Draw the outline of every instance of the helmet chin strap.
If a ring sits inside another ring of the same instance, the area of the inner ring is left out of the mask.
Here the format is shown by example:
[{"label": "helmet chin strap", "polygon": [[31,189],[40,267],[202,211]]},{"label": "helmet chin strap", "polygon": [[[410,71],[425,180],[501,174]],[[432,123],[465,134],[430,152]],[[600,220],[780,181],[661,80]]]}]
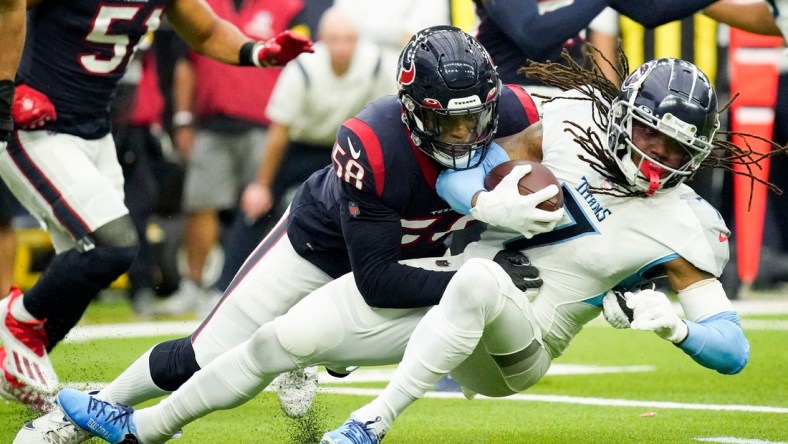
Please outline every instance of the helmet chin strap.
[{"label": "helmet chin strap", "polygon": [[640,166],[640,171],[649,181],[649,187],[646,192],[646,196],[652,196],[660,187],[660,179],[662,174],[666,172],[665,169],[658,166],[646,159],[643,159]]}]

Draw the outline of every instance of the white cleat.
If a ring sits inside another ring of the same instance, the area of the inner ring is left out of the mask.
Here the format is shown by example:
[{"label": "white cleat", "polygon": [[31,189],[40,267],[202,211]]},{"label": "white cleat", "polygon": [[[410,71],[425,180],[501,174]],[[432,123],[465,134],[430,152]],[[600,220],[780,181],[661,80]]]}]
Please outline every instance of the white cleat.
[{"label": "white cleat", "polygon": [[5,349],[0,346],[0,398],[20,403],[25,405],[32,410],[38,413],[43,413],[51,411],[54,407],[50,395],[39,392],[26,385],[7,373],[3,364],[5,353]]},{"label": "white cleat", "polygon": [[33,420],[25,424],[15,437],[13,444],[39,444],[43,443],[52,444],[77,444],[85,442],[91,438],[90,434],[79,429],[65,418],[63,411],[57,408],[49,413]]},{"label": "white cleat", "polygon": [[305,415],[309,410],[314,400],[318,388],[317,367],[307,367],[309,368],[295,370],[281,375],[274,380],[272,384],[276,389],[282,410],[290,417],[296,418]]}]

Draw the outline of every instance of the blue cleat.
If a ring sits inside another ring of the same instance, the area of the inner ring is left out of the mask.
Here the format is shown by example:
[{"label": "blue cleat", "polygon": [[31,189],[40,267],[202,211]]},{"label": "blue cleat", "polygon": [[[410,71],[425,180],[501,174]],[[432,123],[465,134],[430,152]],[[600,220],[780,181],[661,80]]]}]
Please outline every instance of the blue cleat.
[{"label": "blue cleat", "polygon": [[109,403],[98,399],[94,396],[75,389],[65,388],[58,393],[56,399],[66,418],[82,430],[113,444],[138,444],[139,442],[136,436],[136,428],[133,422],[133,416],[134,409],[126,405]]},{"label": "blue cleat", "polygon": [[373,429],[368,426],[376,421],[362,423],[351,418],[341,426],[335,430],[325,433],[322,437],[320,444],[378,444],[383,437],[379,438]]}]

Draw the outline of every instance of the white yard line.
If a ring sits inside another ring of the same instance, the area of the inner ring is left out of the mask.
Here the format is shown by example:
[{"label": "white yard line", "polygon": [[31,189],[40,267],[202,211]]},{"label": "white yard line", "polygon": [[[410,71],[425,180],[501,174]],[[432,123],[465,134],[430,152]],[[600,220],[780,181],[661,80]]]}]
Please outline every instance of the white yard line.
[{"label": "white yard line", "polygon": [[[729,404],[708,404],[605,398],[582,397],[561,395],[518,394],[502,398],[490,398],[478,395],[476,399],[488,400],[493,399],[508,401],[542,402],[617,407],[691,410],[724,411],[759,413],[788,414],[788,407]],[[652,366],[631,366],[613,367],[578,365],[556,364],[547,373],[557,375],[654,371]],[[341,384],[363,382],[388,382],[394,369],[360,369],[345,378],[335,378],[321,371],[319,375],[320,384]],[[377,397],[383,389],[371,388],[335,387],[320,386],[320,392],[325,393]],[[425,395],[429,398],[454,399],[464,399],[463,394],[458,392],[439,392],[431,391]],[[85,390],[102,388],[107,383],[93,382],[73,382],[66,385]],[[750,441],[740,441],[745,444]]]},{"label": "white yard line", "polygon": [[[598,398],[557,395],[540,395],[518,394],[502,398],[490,398],[479,396],[474,399],[489,400],[543,402],[601,406],[669,409],[692,410],[727,411],[762,413],[788,414],[788,408],[751,405],[683,403],[656,401]],[[341,387],[321,387],[320,392],[348,395],[354,395],[376,397],[383,389],[348,388]],[[464,399],[464,394],[456,392],[428,392],[425,396],[429,398],[456,399]]]},{"label": "white yard line", "polygon": [[87,325],[79,325],[70,331],[64,342],[84,342],[97,339],[109,339],[134,338],[156,336],[183,335],[191,334],[201,323],[197,321],[158,321],[154,322],[127,323],[113,324]]},{"label": "white yard line", "polygon": [[[65,342],[82,342],[95,339],[124,338],[155,336],[182,335],[189,335],[200,325],[201,321],[157,321],[150,322],[92,325],[80,325],[74,328],[65,339]],[[774,300],[755,300],[733,301],[734,308],[742,315],[749,315],[768,314],[772,315],[788,313],[788,296],[784,299]],[[788,330],[788,321],[782,320],[746,320],[741,321],[745,329],[762,330]],[[596,327],[606,325],[604,319],[600,316],[588,325]],[[677,309],[680,313],[680,307],[676,304]]]},{"label": "white yard line", "polygon": [[787,442],[781,441],[769,441],[757,439],[753,439],[733,437],[707,437],[705,438],[694,438],[695,441],[708,442],[714,443],[735,444],[788,444]]},{"label": "white yard line", "polygon": [[[615,407],[659,409],[717,411],[778,414],[788,414],[788,407],[781,407],[729,404],[707,404],[623,399],[583,397],[560,395],[517,394],[501,398],[493,398],[478,395],[474,400],[490,400],[528,402],[538,402]],[[321,393],[354,396],[377,397],[384,389],[372,388],[329,387],[322,386],[318,389]],[[425,398],[448,399],[466,399],[461,392],[443,392],[431,391],[426,393]],[[82,390],[97,390],[104,387],[107,383],[91,382],[67,382],[67,386]],[[751,442],[756,443],[761,441],[741,441],[742,443]],[[270,385],[265,391],[273,391]],[[728,442],[726,441],[709,441],[713,442]]]}]

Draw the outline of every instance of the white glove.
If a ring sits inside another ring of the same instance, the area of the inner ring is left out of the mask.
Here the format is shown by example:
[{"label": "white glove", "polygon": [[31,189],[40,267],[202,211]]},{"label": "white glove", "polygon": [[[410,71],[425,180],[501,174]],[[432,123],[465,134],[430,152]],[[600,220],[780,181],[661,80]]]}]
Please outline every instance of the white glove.
[{"label": "white glove", "polygon": [[471,210],[471,215],[478,220],[493,225],[515,230],[529,239],[538,234],[551,231],[561,219],[564,214],[563,208],[551,212],[537,209],[536,206],[558,194],[559,188],[555,185],[550,185],[527,196],[520,195],[518,188],[518,181],[532,170],[530,165],[518,165],[492,190],[480,193],[477,198],[476,204]]},{"label": "white glove", "polygon": [[630,318],[632,315],[632,311],[626,305],[627,299],[634,293],[630,292],[621,293],[613,290],[609,290],[603,299],[603,315],[609,324],[618,329],[623,329],[630,328]]},{"label": "white glove", "polygon": [[634,317],[630,327],[635,330],[653,331],[659,336],[674,343],[680,343],[688,336],[688,327],[678,316],[673,309],[670,302],[663,292],[652,290],[644,290],[637,293],[626,295],[627,300],[626,305],[634,311]]}]

